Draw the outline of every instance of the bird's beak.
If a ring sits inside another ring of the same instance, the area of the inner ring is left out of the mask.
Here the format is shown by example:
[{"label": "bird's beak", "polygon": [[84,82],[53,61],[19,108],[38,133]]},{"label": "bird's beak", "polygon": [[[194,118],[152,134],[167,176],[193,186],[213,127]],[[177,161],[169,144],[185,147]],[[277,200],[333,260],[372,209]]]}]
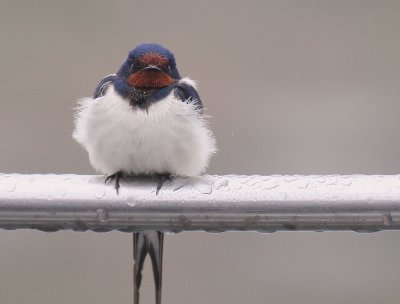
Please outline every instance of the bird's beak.
[{"label": "bird's beak", "polygon": [[157,71],[161,71],[163,70],[158,67],[159,66],[154,65],[150,65],[140,70],[141,71],[151,71],[155,72]]}]

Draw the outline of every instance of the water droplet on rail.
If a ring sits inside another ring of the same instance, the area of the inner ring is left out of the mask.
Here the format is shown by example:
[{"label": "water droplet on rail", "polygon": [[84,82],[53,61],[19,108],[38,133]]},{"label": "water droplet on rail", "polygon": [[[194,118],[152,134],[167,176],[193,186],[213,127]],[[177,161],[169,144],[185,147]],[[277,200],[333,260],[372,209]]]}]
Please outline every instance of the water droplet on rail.
[{"label": "water droplet on rail", "polygon": [[284,181],[289,182],[297,181],[298,179],[298,177],[294,176],[284,176]]},{"label": "water droplet on rail", "polygon": [[216,190],[222,189],[220,188],[225,187],[229,186],[229,182],[228,179],[222,179],[215,181],[213,185]]},{"label": "water droplet on rail", "polygon": [[102,223],[108,222],[109,218],[109,214],[108,214],[107,210],[106,210],[102,208],[101,208],[97,210],[97,216],[98,220]]},{"label": "water droplet on rail", "polygon": [[100,199],[104,197],[106,193],[106,188],[104,188],[101,190],[96,192],[94,195],[97,199]]},{"label": "water droplet on rail", "polygon": [[267,229],[257,230],[257,232],[262,233],[273,233],[277,232],[277,230],[272,228],[265,228]]},{"label": "water droplet on rail", "polygon": [[352,181],[350,180],[344,180],[343,182],[342,180],[342,185],[345,186],[351,186],[352,185]]},{"label": "water droplet on rail", "polygon": [[11,184],[9,190],[7,191],[11,192],[14,192],[16,189],[16,184]]},{"label": "water droplet on rail", "polygon": [[253,178],[249,178],[245,180],[244,181],[243,183],[249,186],[254,186],[260,184],[261,182],[257,177],[256,179],[254,175]]},{"label": "water droplet on rail", "polygon": [[279,184],[276,182],[266,182],[268,183],[264,183],[263,189],[265,190],[269,190],[279,187]]},{"label": "water droplet on rail", "polygon": [[213,190],[212,185],[210,180],[204,177],[196,177],[190,179],[190,184],[198,191],[203,194],[211,194]]},{"label": "water droplet on rail", "polygon": [[380,229],[366,228],[357,228],[352,230],[355,232],[360,233],[372,233],[380,231],[378,230]]},{"label": "water droplet on rail", "polygon": [[311,182],[310,180],[306,180],[304,181],[300,184],[298,186],[299,189],[304,189],[304,190],[308,188]]},{"label": "water droplet on rail", "polygon": [[393,220],[391,214],[389,213],[385,214],[382,215],[382,220],[384,225],[389,226],[393,224]]},{"label": "water droplet on rail", "polygon": [[212,192],[212,186],[210,185],[199,185],[197,188],[200,193],[205,194],[211,194]]}]

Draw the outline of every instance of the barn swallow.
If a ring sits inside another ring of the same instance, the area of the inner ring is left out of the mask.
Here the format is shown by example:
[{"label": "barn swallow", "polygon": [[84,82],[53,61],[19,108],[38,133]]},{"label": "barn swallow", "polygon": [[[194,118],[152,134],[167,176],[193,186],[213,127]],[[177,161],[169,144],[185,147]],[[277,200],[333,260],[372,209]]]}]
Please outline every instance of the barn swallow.
[{"label": "barn swallow", "polygon": [[[174,55],[167,49],[158,44],[141,44],[131,51],[116,74],[109,75],[102,79],[96,88],[93,97],[80,100],[75,122],[74,139],[87,150],[91,165],[98,171],[106,175],[106,181],[113,181],[117,194],[120,190],[120,180],[126,176],[139,175],[158,176],[157,195],[165,181],[176,176],[196,176],[203,173],[208,165],[211,156],[216,150],[215,138],[208,128],[203,112],[203,105],[196,88],[196,83],[188,77],[182,78],[178,71]],[[134,232],[134,303],[138,304],[143,265],[145,257],[148,253],[152,262],[156,294],[156,304],[161,304],[162,259],[163,247],[163,233],[155,231]]]}]

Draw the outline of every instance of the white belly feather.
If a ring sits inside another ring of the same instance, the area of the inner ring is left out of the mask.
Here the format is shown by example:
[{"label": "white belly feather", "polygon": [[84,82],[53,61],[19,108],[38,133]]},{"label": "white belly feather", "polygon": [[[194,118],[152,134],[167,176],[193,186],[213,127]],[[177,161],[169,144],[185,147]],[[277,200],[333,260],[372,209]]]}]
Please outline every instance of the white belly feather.
[{"label": "white belly feather", "polygon": [[190,103],[183,102],[175,97],[173,91],[164,99],[152,104],[147,111],[142,109],[133,109],[126,100],[117,94],[111,85],[106,94],[98,99],[84,98],[80,100],[80,106],[76,116],[76,126],[73,136],[88,152],[91,164],[96,170],[109,175],[119,171],[131,174],[142,174],[169,173],[181,176],[191,176],[201,174],[207,167],[211,154],[215,152],[215,139],[207,127],[202,115],[197,112],[195,106]]}]

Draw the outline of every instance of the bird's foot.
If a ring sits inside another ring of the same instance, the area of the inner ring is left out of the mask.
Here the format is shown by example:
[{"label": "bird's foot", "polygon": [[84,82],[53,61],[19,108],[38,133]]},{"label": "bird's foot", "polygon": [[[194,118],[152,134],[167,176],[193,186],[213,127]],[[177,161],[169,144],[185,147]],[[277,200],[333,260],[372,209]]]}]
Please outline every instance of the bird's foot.
[{"label": "bird's foot", "polygon": [[156,191],[156,195],[158,195],[159,192],[163,185],[165,181],[172,181],[174,177],[175,176],[169,173],[163,173],[161,174],[157,174],[156,177],[158,178],[158,182]]},{"label": "bird's foot", "polygon": [[115,180],[114,187],[116,191],[118,195],[119,194],[120,182],[121,179],[125,180],[125,176],[123,172],[119,171],[115,173],[106,177],[105,182],[106,184],[109,180],[111,181]]}]

